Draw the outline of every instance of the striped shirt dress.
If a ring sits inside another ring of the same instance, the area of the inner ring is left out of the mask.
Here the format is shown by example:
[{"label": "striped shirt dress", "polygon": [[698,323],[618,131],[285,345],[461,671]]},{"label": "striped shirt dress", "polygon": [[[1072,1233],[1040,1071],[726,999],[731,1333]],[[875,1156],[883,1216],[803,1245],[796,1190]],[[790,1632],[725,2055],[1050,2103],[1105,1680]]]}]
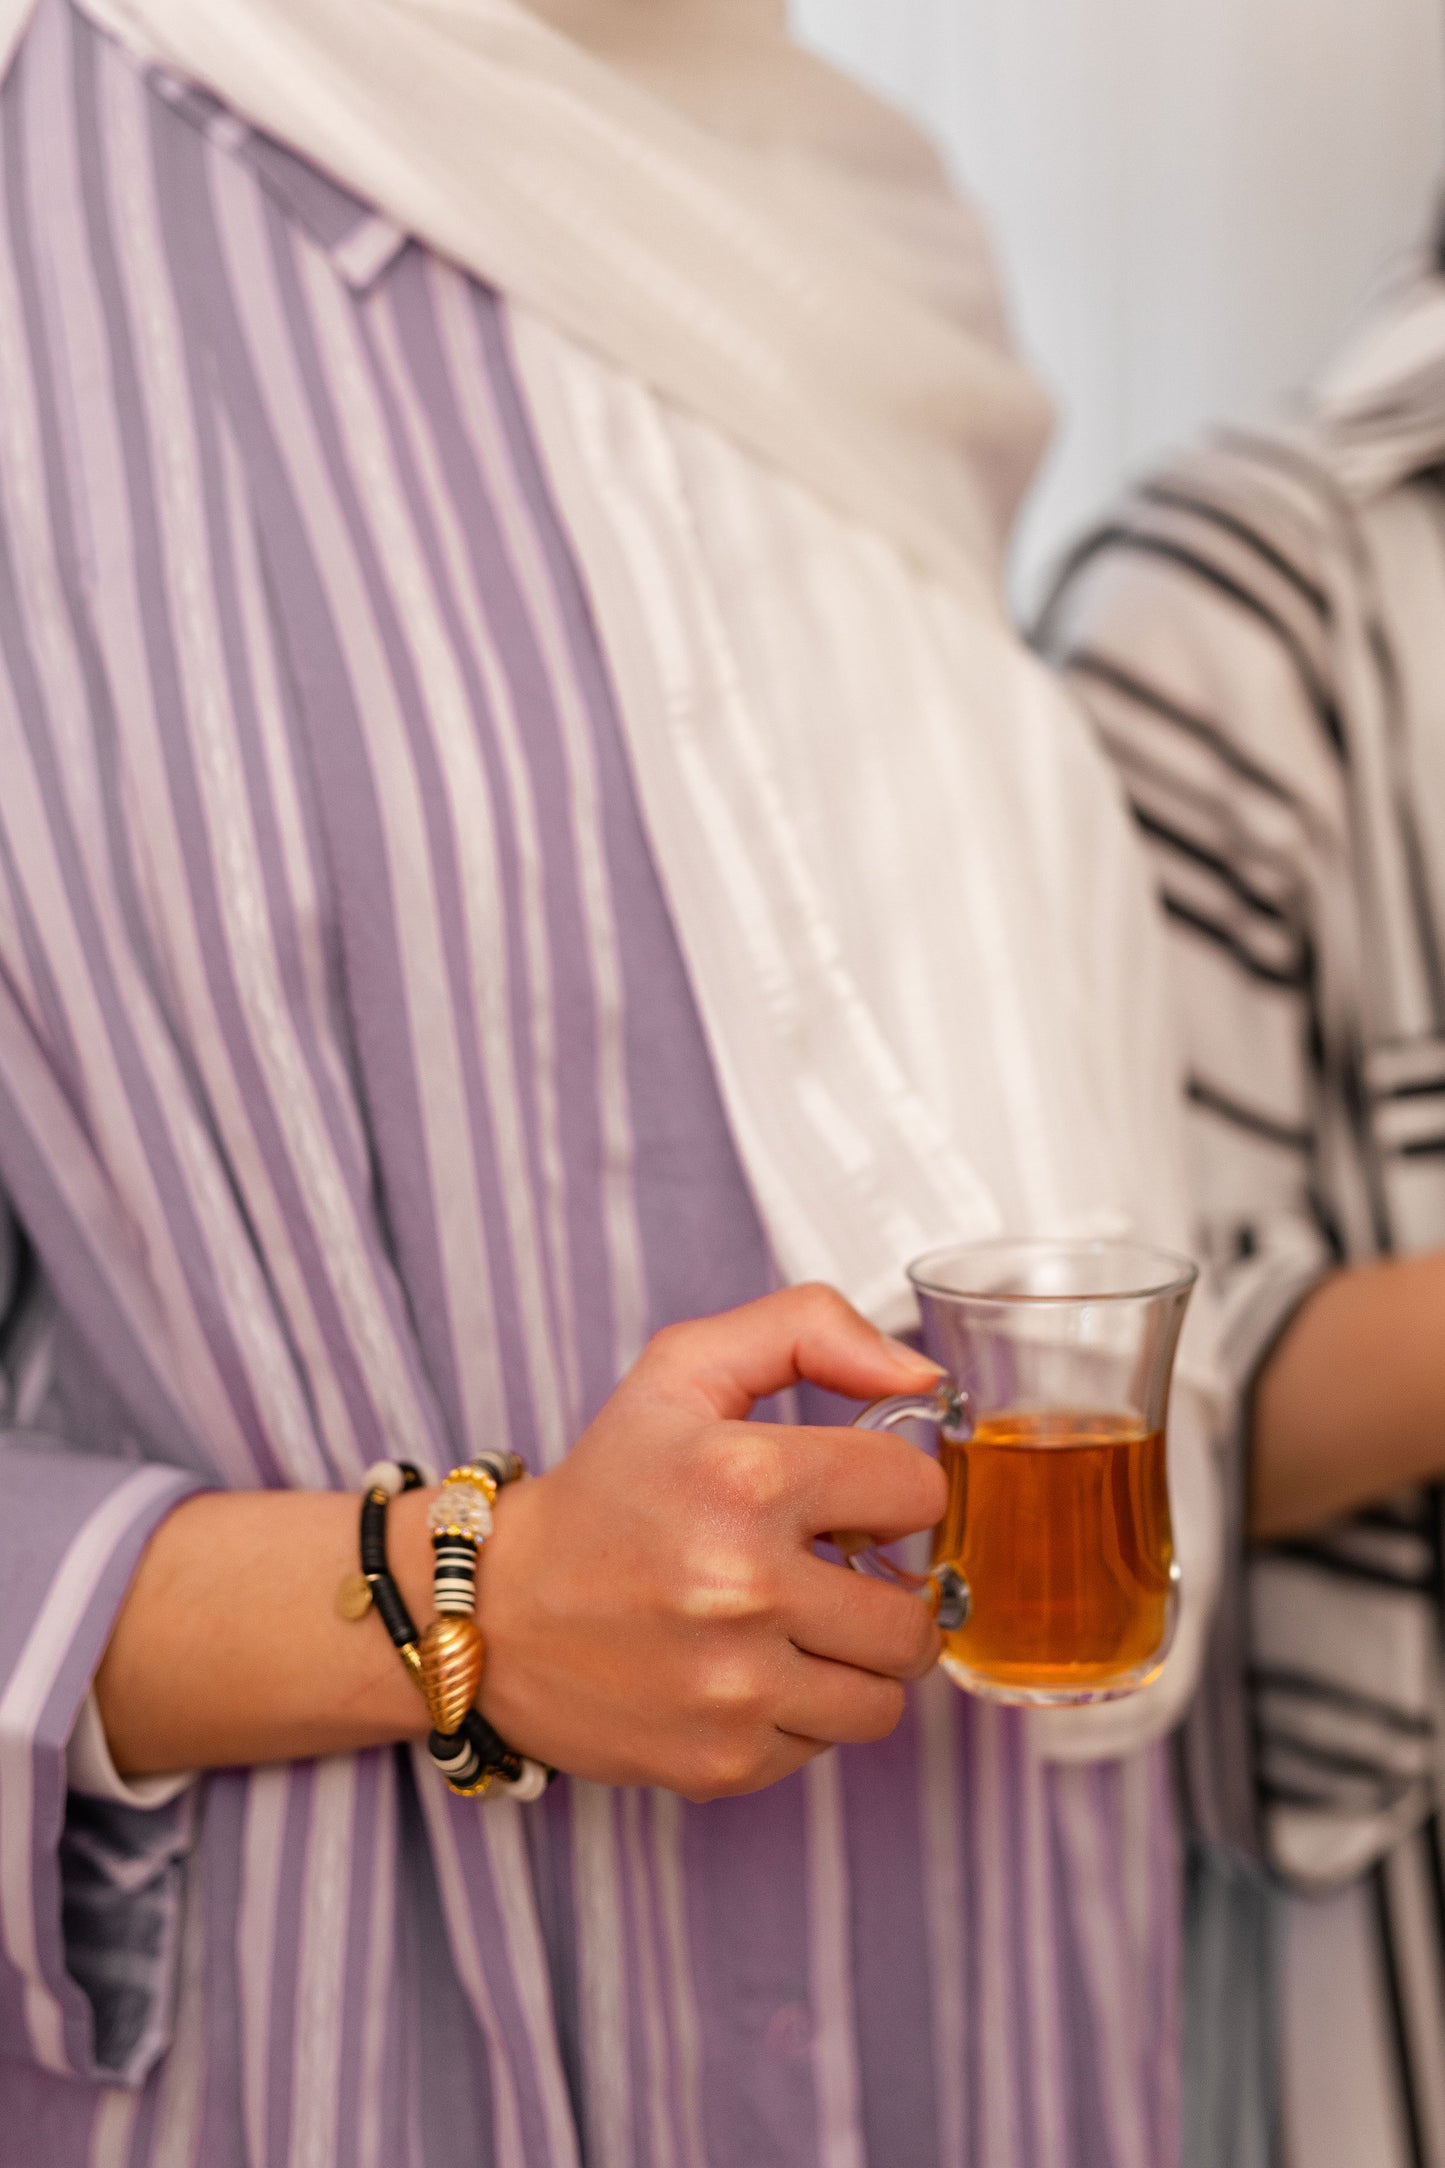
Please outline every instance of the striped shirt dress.
[{"label": "striped shirt dress", "polygon": [[[1230,1368],[1240,1396],[1309,1288],[1340,1262],[1445,1248],[1445,279],[1424,273],[1382,311],[1298,424],[1265,437],[1228,436],[1154,475],[1075,549],[1041,624],[1041,645],[1071,673],[1116,761],[1153,863],[1172,938],[1189,1067],[1188,1094],[1196,1187],[1225,1311]],[[1337,1525],[1254,1553],[1236,1603],[1226,1604],[1202,1711],[1209,1751],[1190,1755],[1196,1808],[1207,1835],[1268,1865],[1270,1887],[1235,1876],[1225,1853],[1204,1859],[1198,1954],[1233,1950],[1191,2012],[1190,2069],[1202,2110],[1194,2161],[1310,2168],[1441,2168],[1445,2161],[1445,1877],[1441,1494],[1432,1489],[1381,1499]],[[1267,2029],[1251,2044],[1241,2008]]]},{"label": "striped shirt dress", "polygon": [[0,2168],[1169,2168],[1176,2158],[1180,1854],[1167,1749],[1063,1768],[1044,1762],[1022,1721],[930,1680],[885,1745],[836,1753],[760,1796],[708,1805],[560,1780],[537,1808],[454,1799],[410,1750],[207,1775],[166,1806],[130,1807],[68,1785],[66,1746],[138,1555],[164,1513],[197,1486],[350,1488],[375,1457],[402,1449],[436,1467],[503,1441],[539,1470],[567,1448],[654,1329],[765,1292],[774,1275],[653,863],[579,561],[538,452],[504,303],[219,106],[135,65],[68,0],[42,0],[0,93],[0,1358]]}]

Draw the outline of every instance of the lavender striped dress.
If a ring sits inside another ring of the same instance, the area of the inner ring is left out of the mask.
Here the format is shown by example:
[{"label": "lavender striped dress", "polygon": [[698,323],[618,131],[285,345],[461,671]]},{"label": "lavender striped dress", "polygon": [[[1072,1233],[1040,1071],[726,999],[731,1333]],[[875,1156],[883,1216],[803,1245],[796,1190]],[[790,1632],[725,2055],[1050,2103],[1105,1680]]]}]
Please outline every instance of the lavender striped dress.
[{"label": "lavender striped dress", "polygon": [[195,1484],[349,1486],[374,1456],[408,1447],[437,1465],[504,1438],[536,1468],[559,1456],[653,1328],[760,1292],[771,1273],[640,825],[588,605],[534,449],[501,304],[227,114],[138,71],[65,0],[45,0],[0,93],[0,1180],[9,1204],[0,1503],[0,2163],[85,2168],[571,2168],[1166,2168],[1175,2157],[1176,1857],[1166,1758],[1051,1772],[1012,1719],[930,1683],[886,1746],[838,1753],[763,1796],[706,1807],[562,1781],[539,1809],[455,1801],[404,1751],[211,1777],[171,1807],[134,1810],[67,1795],[64,1747],[137,1555],[164,1512]]}]

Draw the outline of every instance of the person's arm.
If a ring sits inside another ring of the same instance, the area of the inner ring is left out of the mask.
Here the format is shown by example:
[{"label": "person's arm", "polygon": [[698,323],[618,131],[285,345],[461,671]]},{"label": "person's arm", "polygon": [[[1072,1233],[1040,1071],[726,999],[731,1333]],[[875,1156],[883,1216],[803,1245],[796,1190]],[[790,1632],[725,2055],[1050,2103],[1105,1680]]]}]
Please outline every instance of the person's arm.
[{"label": "person's arm", "polygon": [[[1209,1666],[1182,1742],[1188,1802],[1202,1833],[1313,1889],[1332,1886],[1368,1867],[1410,1815],[1431,1812],[1440,1753],[1438,1613],[1429,1588],[1428,1505],[1407,1495],[1375,1526],[1347,1512],[1445,1467],[1428,1373],[1439,1338],[1439,1266],[1340,1269],[1345,1255],[1369,1255],[1379,1235],[1370,1171],[1360,1158],[1355,940],[1361,893],[1349,788],[1319,696],[1318,660],[1330,647],[1323,600],[1315,601],[1308,469],[1258,456],[1243,443],[1188,460],[1141,491],[1078,549],[1049,610],[1044,644],[1070,668],[1115,756],[1148,846],[1173,942],[1173,980],[1190,1068],[1190,1138],[1203,1245],[1219,1295],[1225,1372],[1240,1416],[1228,1435],[1234,1579],[1218,1609]],[[1277,1545],[1268,1538],[1309,1530],[1312,1540]]]},{"label": "person's arm", "polygon": [[[1068,673],[1114,759],[1141,832],[1170,940],[1170,987],[1187,1067],[1187,1137],[1200,1252],[1215,1299],[1222,1374],[1233,1412],[1217,1438],[1227,1516],[1223,1580],[1201,1684],[1182,1734],[1181,1760],[1190,1815],[1202,1835],[1241,1853],[1269,1858],[1277,1746],[1286,1731],[1316,1721],[1319,1693],[1359,1695],[1364,1678],[1388,1696],[1393,1647],[1361,1642],[1362,1661],[1338,1664],[1338,1640],[1321,1643],[1307,1668],[1275,1629],[1298,1618],[1305,1584],[1332,1602],[1343,1584],[1325,1568],[1297,1564],[1285,1600],[1269,1609],[1257,1603],[1257,1564],[1248,1542],[1250,1455],[1247,1415],[1261,1369],[1304,1302],[1339,1265],[1341,1244],[1361,1239],[1360,1212],[1341,1218],[1331,1016],[1322,1006],[1335,922],[1316,919],[1322,899],[1349,899],[1348,824],[1330,815],[1341,788],[1290,639],[1273,637],[1270,616],[1239,608],[1241,578],[1271,579],[1271,559],[1242,554],[1238,517],[1185,509],[1216,477],[1225,455],[1212,456],[1208,472],[1182,467],[1161,502],[1152,488],[1133,497],[1075,551],[1045,612],[1040,644]],[[1262,1678],[1303,1680],[1297,1692],[1263,1691]],[[1253,468],[1235,478],[1246,501],[1261,487]]]},{"label": "person's arm", "polygon": [[[480,1706],[511,1744],[564,1770],[605,1782],[664,1785],[698,1798],[749,1790],[777,1779],[835,1741],[877,1739],[902,1713],[903,1684],[932,1665],[939,1639],[918,1600],[817,1557],[812,1541],[836,1526],[892,1537],[931,1526],[943,1513],[943,1476],[917,1448],[879,1434],[746,1423],[753,1402],[804,1379],[855,1399],[916,1388],[936,1367],[880,1334],[828,1289],[802,1288],[659,1334],[559,1468],[503,1492],[479,1573],[479,1617],[488,1653]],[[357,1503],[344,1495],[204,1495],[178,1505],[147,1545],[95,1681],[115,1764],[126,1775],[320,1755],[425,1735],[426,1709],[375,1617],[348,1624],[333,1608],[338,1581],[355,1564]],[[424,1492],[389,1509],[389,1553],[404,1595],[419,1624],[432,1616]]]},{"label": "person's arm", "polygon": [[1253,1406],[1250,1531],[1257,1540],[1302,1534],[1397,1491],[1445,1476],[1445,1253],[1362,1265],[1332,1274],[1305,1301],[1260,1374]]}]

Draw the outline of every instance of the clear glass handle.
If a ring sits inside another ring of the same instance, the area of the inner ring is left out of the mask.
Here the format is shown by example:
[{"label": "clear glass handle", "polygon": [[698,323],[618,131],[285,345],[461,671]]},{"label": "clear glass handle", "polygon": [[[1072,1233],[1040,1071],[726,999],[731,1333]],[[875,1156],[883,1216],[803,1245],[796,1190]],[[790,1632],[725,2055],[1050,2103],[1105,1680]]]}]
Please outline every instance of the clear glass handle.
[{"label": "clear glass handle", "polygon": [[[968,1584],[956,1567],[943,1563],[922,1576],[909,1572],[881,1551],[865,1533],[835,1532],[832,1539],[850,1567],[901,1586],[926,1598],[941,1632],[958,1631],[967,1621],[971,1600]],[[963,1442],[973,1433],[969,1396],[951,1379],[944,1375],[932,1393],[891,1396],[869,1405],[855,1420],[855,1427],[873,1430],[890,1430],[909,1420],[931,1423],[950,1442]]]}]

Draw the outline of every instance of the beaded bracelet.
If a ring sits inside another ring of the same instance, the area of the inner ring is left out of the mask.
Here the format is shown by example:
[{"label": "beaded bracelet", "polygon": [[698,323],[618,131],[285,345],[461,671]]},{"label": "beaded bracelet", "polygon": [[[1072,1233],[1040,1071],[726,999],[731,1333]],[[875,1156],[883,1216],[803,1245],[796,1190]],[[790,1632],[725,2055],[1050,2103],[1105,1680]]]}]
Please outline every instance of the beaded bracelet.
[{"label": "beaded bracelet", "polygon": [[474,1616],[477,1554],[491,1529],[491,1509],[499,1486],[519,1478],[524,1469],[514,1455],[488,1452],[450,1473],[427,1513],[434,1551],[434,1588],[438,1616],[420,1637],[388,1566],[385,1533],[390,1498],[420,1486],[421,1474],[407,1462],[379,1462],[365,1473],[360,1528],[361,1572],[346,1576],[338,1593],[338,1608],[348,1620],[364,1617],[373,1604],[426,1702],[434,1724],[427,1743],[431,1758],[453,1792],[476,1797],[495,1787],[524,1802],[539,1797],[555,1772],[510,1748],[473,1706],[485,1661],[482,1638]]}]

